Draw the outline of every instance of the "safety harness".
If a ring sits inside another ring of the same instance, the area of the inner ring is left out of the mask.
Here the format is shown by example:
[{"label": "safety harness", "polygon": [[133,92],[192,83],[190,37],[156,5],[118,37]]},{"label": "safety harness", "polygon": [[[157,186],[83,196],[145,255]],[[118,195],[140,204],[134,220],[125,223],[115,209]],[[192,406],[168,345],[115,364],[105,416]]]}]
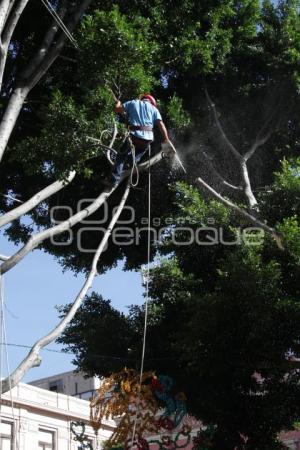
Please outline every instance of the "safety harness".
[{"label": "safety harness", "polygon": [[128,127],[129,130],[132,131],[153,131],[153,127],[149,126],[133,125],[129,124]]}]

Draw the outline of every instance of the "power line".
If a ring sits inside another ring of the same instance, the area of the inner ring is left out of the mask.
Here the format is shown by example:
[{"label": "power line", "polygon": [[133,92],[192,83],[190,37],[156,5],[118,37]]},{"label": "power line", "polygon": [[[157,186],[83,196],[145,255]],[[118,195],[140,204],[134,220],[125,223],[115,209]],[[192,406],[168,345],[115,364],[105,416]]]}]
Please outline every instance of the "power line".
[{"label": "power line", "polygon": [[[91,358],[108,359],[112,360],[127,361],[131,361],[135,362],[140,359],[138,358],[133,358],[118,356],[105,355],[90,353],[88,353],[86,357]],[[44,351],[61,354],[67,354],[76,356],[76,353],[68,350],[59,350],[48,348],[43,348],[42,351]],[[23,348],[30,349],[33,347],[30,345],[11,343],[6,343],[7,346],[18,348]],[[148,361],[170,360],[175,360],[178,358],[172,357],[160,357],[156,358],[148,358],[147,357]],[[5,345],[2,343],[0,343],[0,346]]]}]

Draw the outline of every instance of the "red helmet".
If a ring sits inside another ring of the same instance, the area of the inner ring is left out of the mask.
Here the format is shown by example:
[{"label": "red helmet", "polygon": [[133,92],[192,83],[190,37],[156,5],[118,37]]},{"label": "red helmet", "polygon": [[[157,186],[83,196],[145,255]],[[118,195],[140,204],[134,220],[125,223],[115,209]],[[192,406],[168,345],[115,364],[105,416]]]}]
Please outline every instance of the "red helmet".
[{"label": "red helmet", "polygon": [[142,94],[140,98],[141,100],[145,99],[149,100],[149,101],[153,106],[157,108],[157,103],[154,97],[151,95],[147,93],[143,94]]}]

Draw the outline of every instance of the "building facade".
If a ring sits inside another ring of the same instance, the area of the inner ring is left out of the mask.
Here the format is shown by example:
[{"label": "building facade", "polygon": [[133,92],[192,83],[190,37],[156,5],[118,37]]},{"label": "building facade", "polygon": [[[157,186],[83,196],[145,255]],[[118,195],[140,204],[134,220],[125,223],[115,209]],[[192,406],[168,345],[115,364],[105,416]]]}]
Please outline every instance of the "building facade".
[{"label": "building facade", "polygon": [[[97,436],[89,424],[89,402],[85,400],[61,393],[43,389],[32,385],[20,383],[11,393],[4,394],[1,399],[0,450],[81,450],[85,447],[76,438],[74,431],[79,435],[84,425],[85,431],[85,443],[89,442],[94,450],[102,448],[103,444],[110,436],[115,426],[114,421],[106,421]],[[80,424],[75,427],[76,422]]]},{"label": "building facade", "polygon": [[[90,449],[99,450],[103,448],[103,444],[113,432],[116,425],[113,420],[106,420],[96,436],[93,429],[89,424],[90,412],[88,399],[93,395],[101,382],[99,378],[85,378],[81,373],[67,372],[61,374],[37,380],[28,384],[21,383],[10,392],[1,396],[0,403],[0,450],[88,450],[90,445]],[[291,431],[280,434],[280,440],[291,450],[300,450],[300,431]],[[84,440],[83,444],[75,438],[84,432]]]}]

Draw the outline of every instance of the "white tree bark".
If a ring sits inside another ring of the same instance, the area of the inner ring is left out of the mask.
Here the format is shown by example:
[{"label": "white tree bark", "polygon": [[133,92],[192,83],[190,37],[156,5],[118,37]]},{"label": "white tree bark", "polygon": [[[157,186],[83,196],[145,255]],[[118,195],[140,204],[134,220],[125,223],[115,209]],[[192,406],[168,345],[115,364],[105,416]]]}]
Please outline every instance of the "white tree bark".
[{"label": "white tree bark", "polygon": [[[61,51],[65,44],[67,38],[64,33],[61,33],[60,37],[56,40],[55,45],[49,46],[49,51],[46,52],[44,57],[39,64],[34,64],[29,67],[29,74],[28,83],[31,89],[39,82],[42,77],[48,70],[53,63],[59,55]],[[92,1],[93,0],[83,0],[79,7],[75,11],[70,19],[66,25],[66,26],[71,34],[75,28],[81,17]]]},{"label": "white tree bark", "polygon": [[[22,70],[21,77],[23,79],[29,79],[40,63],[42,62],[51,46],[59,28],[57,22],[53,20],[46,33],[37,51],[23,71]],[[59,17],[63,20],[65,16],[67,8],[66,0],[63,0],[61,4],[60,8],[58,12]]]},{"label": "white tree bark", "polygon": [[76,174],[76,171],[71,171],[68,175],[65,180],[56,181],[45,188],[36,194],[27,201],[5,214],[0,217],[0,228],[7,224],[27,213],[37,206],[40,203],[54,194],[58,192],[69,184],[74,178]]},{"label": "white tree bark", "polygon": [[[257,200],[253,192],[251,185],[247,164],[248,160],[253,156],[257,149],[265,143],[270,138],[271,132],[267,132],[264,136],[261,137],[262,131],[259,132],[256,138],[254,143],[246,153],[242,156],[240,153],[228,138],[220,122],[216,109],[215,105],[209,95],[207,89],[205,89],[206,97],[210,106],[211,107],[216,125],[224,141],[229,149],[236,160],[238,164],[243,184],[243,190],[249,206],[252,210],[257,204]],[[265,128],[263,126],[262,130]]]},{"label": "white tree bark", "polygon": [[197,177],[196,181],[202,186],[206,188],[214,197],[226,206],[235,211],[249,221],[249,222],[265,231],[272,236],[281,250],[284,250],[283,239],[281,235],[273,228],[269,226],[235,204],[218,193],[200,177]]},{"label": "white tree bark", "polygon": [[2,119],[0,125],[0,162],[7,145],[7,144],[17,120],[18,117],[23,105],[29,91],[29,87],[17,87],[13,92],[10,98],[9,102]]},{"label": "white tree bark", "polygon": [[84,209],[75,214],[68,219],[57,225],[41,232],[31,236],[31,237],[28,241],[21,249],[0,265],[0,273],[3,274],[12,268],[17,264],[31,251],[35,248],[46,239],[51,238],[66,231],[84,219],[88,217],[100,208],[100,207],[116,188],[116,186],[110,189],[103,192],[88,206]]},{"label": "white tree bark", "polygon": [[[71,183],[74,178],[76,174],[76,171],[71,171],[65,179],[61,181],[56,181],[39,192],[32,197],[27,201],[20,206],[15,208],[4,215],[0,216],[0,228],[17,219],[30,211],[34,208],[40,203],[56,193]],[[111,140],[109,145],[110,149],[113,146],[118,133],[118,130],[116,124],[114,124],[114,129]],[[7,257],[5,260],[9,259]]]},{"label": "white tree bark", "polygon": [[7,10],[5,21],[5,25],[6,23],[6,22],[12,9],[13,8],[16,1],[17,0],[10,0],[10,4],[8,9]]},{"label": "white tree bark", "polygon": [[242,175],[242,176],[244,183],[244,193],[248,201],[248,202],[250,209],[253,209],[257,204],[257,200],[253,193],[250,181],[248,169],[246,163],[247,162],[241,161],[240,164],[240,168]]},{"label": "white tree bark", "polygon": [[[118,185],[113,186],[107,190],[103,191],[92,203],[83,210],[72,216],[70,218],[55,226],[45,230],[32,236],[20,250],[3,262],[0,266],[0,274],[4,274],[15,266],[31,251],[46,239],[51,238],[64,232],[71,228],[78,223],[92,214],[99,209],[102,205],[109,197],[123,180],[129,176],[132,171],[128,170],[123,175]],[[139,171],[145,171],[151,166],[162,160],[162,152],[161,152],[151,158],[150,160],[138,165]]]},{"label": "white tree bark", "polygon": [[[65,34],[61,33],[54,44],[54,37],[56,36],[57,26],[52,24],[46,34],[42,44],[37,53],[32,59],[28,66],[23,72],[21,76],[21,81],[16,86],[12,94],[0,125],[0,161],[1,161],[9,139],[28,93],[39,81],[56,59],[65,44],[66,38]],[[84,0],[74,12],[67,25],[71,33],[75,27],[92,0]]]},{"label": "white tree bark", "polygon": [[19,383],[27,372],[32,368],[40,365],[41,361],[40,350],[59,337],[66,327],[72,320],[90,288],[97,273],[97,265],[101,255],[111,234],[112,230],[118,219],[123,209],[130,190],[130,181],[128,183],[120,203],[94,256],[90,272],[85,282],[73,303],[71,308],[65,316],[55,328],[46,335],[37,341],[31,349],[29,353],[9,377],[5,378],[2,382],[2,394],[8,391]]},{"label": "white tree bark", "polygon": [[16,26],[21,16],[21,15],[29,0],[20,0],[16,6],[7,16],[8,21],[5,26],[3,33],[1,36],[0,52],[1,56],[0,61],[0,91],[1,93],[4,72],[6,63],[8,50],[11,39]]},{"label": "white tree bark", "polygon": [[2,32],[5,25],[6,20],[8,13],[10,5],[10,0],[1,0],[0,7],[0,36]]}]

